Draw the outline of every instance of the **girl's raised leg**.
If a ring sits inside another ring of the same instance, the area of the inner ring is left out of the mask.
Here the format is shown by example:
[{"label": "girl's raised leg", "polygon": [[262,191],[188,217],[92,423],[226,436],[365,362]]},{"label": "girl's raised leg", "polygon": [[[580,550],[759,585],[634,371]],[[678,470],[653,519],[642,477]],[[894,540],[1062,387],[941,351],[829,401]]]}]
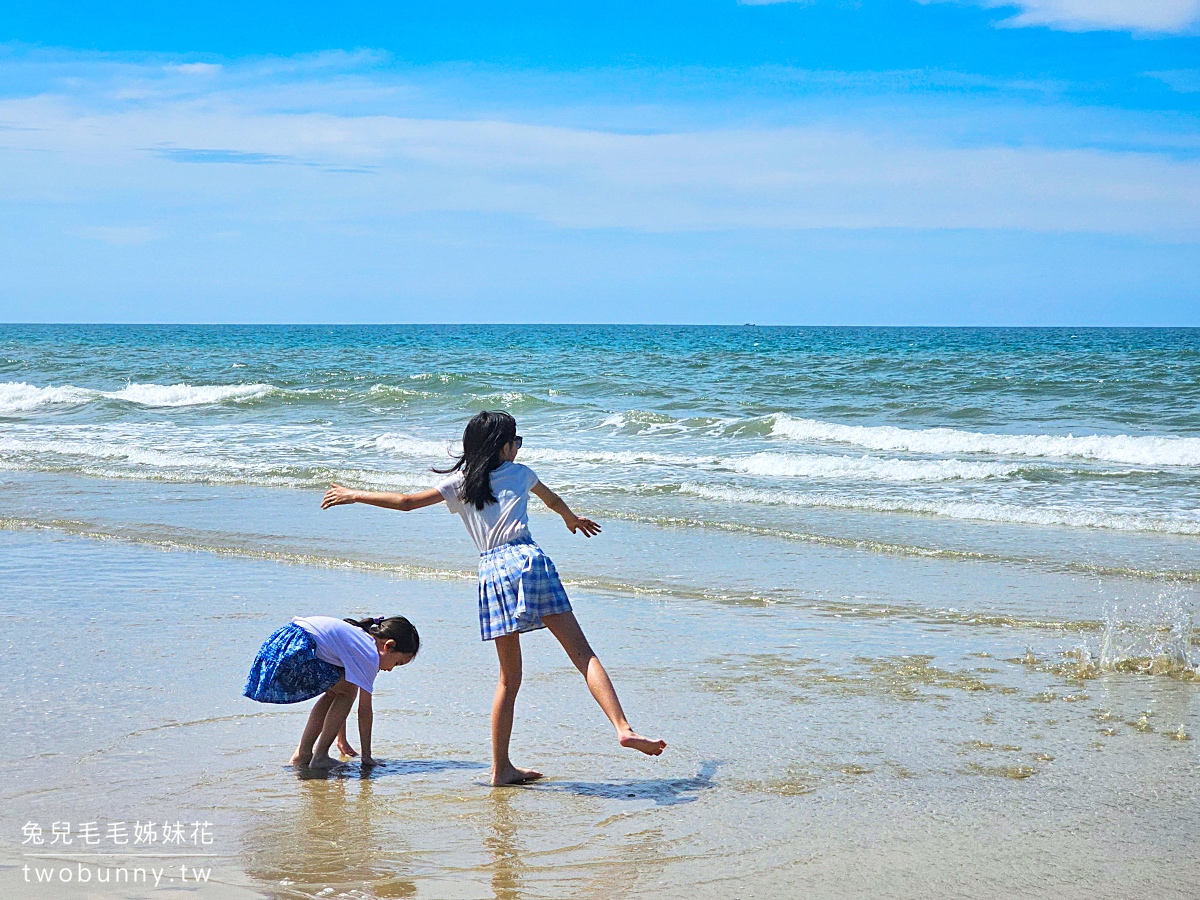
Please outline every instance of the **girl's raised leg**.
[{"label": "girl's raised leg", "polygon": [[522,783],[541,778],[543,773],[530,769],[517,768],[512,764],[509,754],[509,749],[516,699],[522,679],[522,661],[519,634],[514,633],[495,638],[500,670],[499,679],[493,705],[491,722],[492,728],[493,763],[491,775],[491,785],[496,786]]},{"label": "girl's raised leg", "polygon": [[573,613],[573,611],[543,616],[543,622],[563,647],[574,664],[584,676],[590,692],[614,727],[621,745],[654,756],[660,755],[666,747],[666,741],[647,738],[635,732],[626,718],[609,676],[587,641]]}]

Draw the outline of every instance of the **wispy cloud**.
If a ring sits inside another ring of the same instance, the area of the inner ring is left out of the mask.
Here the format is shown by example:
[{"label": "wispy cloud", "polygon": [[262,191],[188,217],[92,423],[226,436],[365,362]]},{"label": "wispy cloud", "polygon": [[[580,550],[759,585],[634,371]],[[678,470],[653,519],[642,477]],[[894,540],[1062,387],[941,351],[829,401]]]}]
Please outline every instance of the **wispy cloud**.
[{"label": "wispy cloud", "polygon": [[[1018,229],[1027,231],[1157,235],[1189,240],[1200,237],[1200,161],[1194,153],[973,140],[964,144],[917,124],[921,112],[899,110],[866,122],[834,117],[778,127],[719,126],[641,133],[484,117],[468,118],[350,112],[342,108],[281,109],[274,75],[262,79],[227,66],[204,86],[181,94],[173,80],[153,81],[162,64],[103,73],[99,86],[78,75],[66,86],[0,102],[0,120],[12,126],[0,151],[0,199],[30,203],[124,205],[168,218],[174,209],[209,209],[225,228],[263,216],[346,223],[446,212],[513,216],[567,229],[619,228],[662,233],[757,229]],[[321,97],[319,79],[313,91],[300,84],[298,94]],[[273,71],[287,67],[254,62]]]},{"label": "wispy cloud", "polygon": [[171,65],[164,67],[166,71],[187,75],[200,76],[209,76],[218,74],[222,69],[221,64],[205,63],[184,63]]},{"label": "wispy cloud", "polygon": [[90,226],[70,229],[68,233],[86,240],[91,240],[115,246],[135,246],[145,244],[163,237],[158,229],[145,226]]},{"label": "wispy cloud", "polygon": [[[1045,27],[1066,31],[1126,31],[1154,35],[1182,34],[1195,31],[1200,22],[1200,0],[917,0],[922,3],[945,2],[961,2],[991,8],[1016,10],[1014,15],[997,23],[1005,27]],[[758,2],[785,2],[785,0],[758,0]]]},{"label": "wispy cloud", "polygon": [[1021,10],[1018,14],[1004,23],[1013,26],[1043,26],[1072,31],[1111,30],[1174,34],[1192,30],[1200,21],[1200,0],[1002,0],[988,3],[994,6],[1015,6]]},{"label": "wispy cloud", "polygon": [[194,163],[224,163],[248,165],[268,165],[293,164],[297,162],[294,158],[280,155],[223,149],[163,148],[153,148],[149,151],[161,157],[175,162]]},{"label": "wispy cloud", "polygon": [[1173,90],[1180,93],[1200,93],[1200,69],[1177,69],[1169,70],[1146,72],[1147,76],[1161,81]]},{"label": "wispy cloud", "polygon": [[[9,210],[6,241],[0,241],[10,318],[44,316],[48,296],[162,298],[164,290],[195,300],[180,316],[242,318],[299,296],[324,297],[313,321],[342,317],[359,296],[411,298],[407,313],[380,306],[356,313],[369,319],[439,315],[429,297],[477,298],[486,320],[498,296],[544,298],[531,319],[559,316],[564,297],[638,297],[631,307],[573,307],[573,317],[640,317],[656,297],[713,294],[726,310],[764,290],[777,297],[837,298],[851,282],[873,303],[937,288],[956,304],[985,290],[1035,306],[1072,290],[1090,310],[1094,294],[1194,298],[1200,237],[1200,127],[1189,114],[1072,105],[1044,84],[937,71],[809,72],[786,67],[632,73],[381,67],[373,55],[329,54],[295,60],[224,60],[215,73],[178,72],[175,59],[0,52],[0,202]],[[1187,78],[1164,63],[1152,76],[1181,87]],[[1153,87],[1155,102],[1187,99]]]},{"label": "wispy cloud", "polygon": [[367,174],[374,170],[372,166],[359,166],[323,163],[300,159],[290,156],[270,153],[252,152],[226,149],[184,148],[174,147],[145,148],[148,152],[173,162],[205,164],[226,164],[260,166],[269,165],[300,166],[345,174]]},{"label": "wispy cloud", "polygon": [[[322,210],[339,219],[445,211],[512,214],[567,228],[626,228],[664,232],[743,228],[993,228],[1120,233],[1200,233],[1200,163],[1148,153],[1026,147],[940,145],[898,132],[853,130],[825,125],[641,135],[503,122],[258,111],[213,102],[203,107],[174,101],[107,113],[81,112],[45,97],[0,104],[0,117],[43,130],[12,133],[27,145],[58,152],[9,157],[0,180],[3,194],[91,192],[104,183],[127,185],[130,171],[144,170],[137,182],[204,204],[223,197],[231,215],[249,217],[306,204],[312,217]],[[345,171],[374,171],[369,195],[340,182],[310,180],[314,168],[330,179]],[[138,161],[147,146],[156,160],[197,164],[209,174],[179,175]],[[218,171],[267,167],[282,173],[262,183]],[[198,139],[220,144],[222,149],[195,149]],[[123,186],[131,200],[139,189]],[[253,205],[237,212],[252,194]]]}]

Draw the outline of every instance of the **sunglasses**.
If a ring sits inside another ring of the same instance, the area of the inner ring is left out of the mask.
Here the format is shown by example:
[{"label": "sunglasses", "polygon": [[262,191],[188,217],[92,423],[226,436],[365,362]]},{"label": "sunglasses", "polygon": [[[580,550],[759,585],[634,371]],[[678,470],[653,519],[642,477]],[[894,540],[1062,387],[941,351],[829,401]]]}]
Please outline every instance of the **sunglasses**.
[{"label": "sunglasses", "polygon": [[517,435],[514,440],[518,449],[522,448],[523,442],[523,436]]}]

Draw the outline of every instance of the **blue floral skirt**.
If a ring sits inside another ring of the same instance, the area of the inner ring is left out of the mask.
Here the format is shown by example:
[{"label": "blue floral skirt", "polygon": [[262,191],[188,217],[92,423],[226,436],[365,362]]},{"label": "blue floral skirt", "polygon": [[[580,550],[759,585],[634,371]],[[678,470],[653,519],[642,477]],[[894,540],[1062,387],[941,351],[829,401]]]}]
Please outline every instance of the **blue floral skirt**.
[{"label": "blue floral skirt", "polygon": [[311,636],[297,624],[289,623],[276,631],[263,643],[249,673],[243,693],[247,698],[266,703],[285,704],[302,702],[324,693],[344,677],[345,669],[316,658],[316,646]]},{"label": "blue floral skirt", "polygon": [[572,611],[572,607],[553,563],[531,538],[522,538],[484,552],[479,559],[479,619],[482,639],[486,641],[508,634],[527,632],[545,627],[542,616]]}]

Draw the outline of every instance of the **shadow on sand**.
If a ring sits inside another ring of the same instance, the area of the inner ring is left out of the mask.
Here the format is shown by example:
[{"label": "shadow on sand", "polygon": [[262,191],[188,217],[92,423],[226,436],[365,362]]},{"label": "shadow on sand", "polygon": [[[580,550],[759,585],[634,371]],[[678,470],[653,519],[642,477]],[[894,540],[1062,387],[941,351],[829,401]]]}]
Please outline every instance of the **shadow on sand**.
[{"label": "shadow on sand", "polygon": [[664,779],[645,779],[602,782],[566,781],[538,782],[525,786],[532,790],[567,792],[582,796],[616,800],[651,800],[658,806],[674,805],[696,801],[698,792],[716,787],[714,779],[719,763],[714,761],[704,763],[697,775],[690,778]]},{"label": "shadow on sand", "polygon": [[375,766],[364,769],[357,760],[342,763],[329,769],[296,768],[296,775],[301,780],[325,780],[338,778],[372,780],[383,777],[428,774],[460,770],[476,770],[489,768],[486,764],[464,760],[406,760],[384,759]]}]

